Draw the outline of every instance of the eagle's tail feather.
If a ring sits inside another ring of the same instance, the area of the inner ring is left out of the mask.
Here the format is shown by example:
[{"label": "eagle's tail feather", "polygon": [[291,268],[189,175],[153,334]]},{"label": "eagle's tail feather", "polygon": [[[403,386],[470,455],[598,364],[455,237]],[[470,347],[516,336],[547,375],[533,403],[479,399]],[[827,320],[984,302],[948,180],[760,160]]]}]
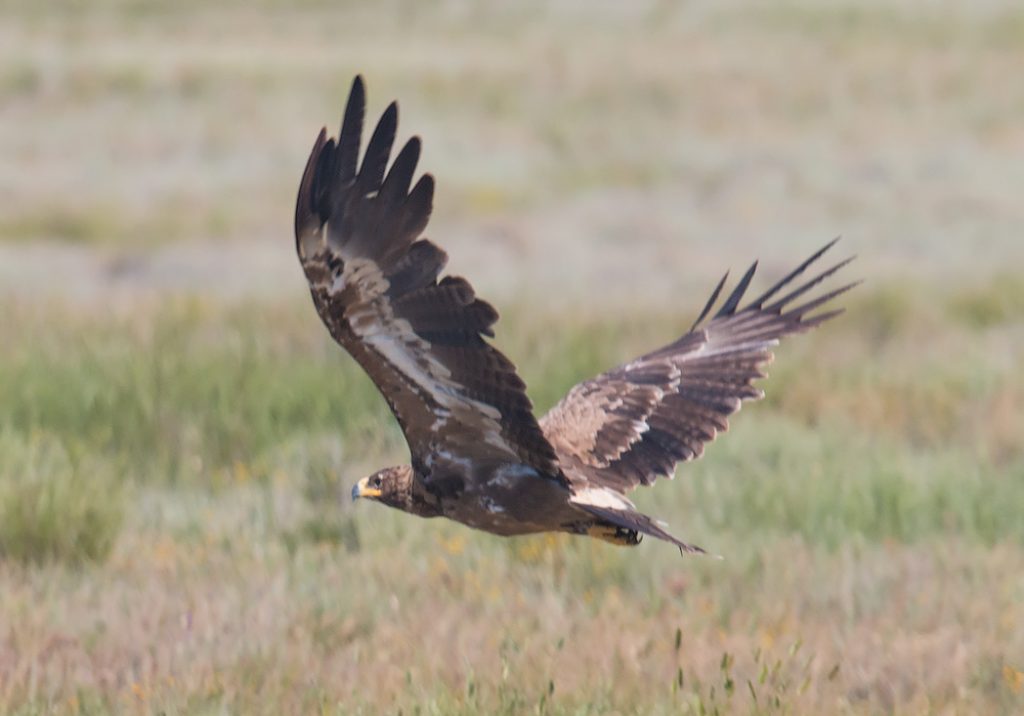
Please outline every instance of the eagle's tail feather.
[{"label": "eagle's tail feather", "polygon": [[707,554],[706,550],[698,546],[683,542],[668,532],[655,520],[647,515],[634,510],[622,510],[585,504],[576,503],[575,506],[589,513],[608,525],[632,532],[648,535],[668,542],[678,547],[681,553],[698,554]]}]

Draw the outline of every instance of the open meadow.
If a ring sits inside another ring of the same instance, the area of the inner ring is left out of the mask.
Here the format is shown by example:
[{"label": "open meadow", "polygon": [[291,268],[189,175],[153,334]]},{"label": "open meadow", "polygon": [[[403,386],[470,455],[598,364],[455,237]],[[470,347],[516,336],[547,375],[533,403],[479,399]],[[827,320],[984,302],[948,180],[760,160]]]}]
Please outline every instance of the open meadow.
[{"label": "open meadow", "polygon": [[[635,2],[332,1],[0,0],[0,713],[5,714],[997,714],[1024,713],[1024,7],[1009,0]],[[335,125],[355,73],[365,74],[371,116],[400,99],[399,137],[423,136],[422,168],[439,180],[429,235],[502,315],[495,342],[518,366],[539,413],[577,382],[685,332],[722,273],[762,259],[757,291],[840,233],[836,256],[859,255],[845,273],[866,282],[842,300],[847,314],[780,347],[762,403],[748,404],[701,460],[680,466],[675,480],[633,493],[639,506],[722,559],[687,557],[652,539],[631,550],[570,536],[501,539],[440,520],[421,520],[347,498],[355,479],[408,458],[400,432],[375,388],[321,326],[293,251],[292,224],[296,186],[317,130]]]}]

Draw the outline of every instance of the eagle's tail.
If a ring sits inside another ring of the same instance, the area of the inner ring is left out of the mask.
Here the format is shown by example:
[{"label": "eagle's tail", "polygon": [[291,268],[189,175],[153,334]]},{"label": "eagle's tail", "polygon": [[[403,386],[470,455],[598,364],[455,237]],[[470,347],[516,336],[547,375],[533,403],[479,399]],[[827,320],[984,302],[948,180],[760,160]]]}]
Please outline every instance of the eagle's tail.
[{"label": "eagle's tail", "polygon": [[678,547],[681,553],[706,554],[706,550],[698,546],[683,542],[668,532],[655,520],[647,515],[634,510],[623,510],[586,504],[575,503],[575,506],[598,518],[597,522],[588,530],[587,534],[618,544],[633,545],[638,544],[642,533],[668,542]]}]

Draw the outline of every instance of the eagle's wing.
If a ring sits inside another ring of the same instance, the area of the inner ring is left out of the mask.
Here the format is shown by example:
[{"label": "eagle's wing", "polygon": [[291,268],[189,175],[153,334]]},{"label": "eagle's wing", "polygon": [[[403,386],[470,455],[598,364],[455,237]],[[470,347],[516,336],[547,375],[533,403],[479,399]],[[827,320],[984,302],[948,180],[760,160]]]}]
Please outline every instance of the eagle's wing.
[{"label": "eagle's wing", "polygon": [[[834,244],[833,240],[758,298],[740,308],[740,303],[758,264],[753,264],[715,315],[702,326],[724,287],[725,276],[719,283],[691,330],[673,343],[575,386],[539,423],[558,454],[575,491],[609,488],[620,494],[640,485],[649,485],[659,476],[672,476],[676,463],[701,457],[706,443],[728,428],[727,416],[739,410],[742,401],[760,399],[764,393],[752,384],[767,375],[762,368],[774,358],[771,349],[784,335],[806,331],[840,313],[841,309],[811,315],[813,311],[856,284],[848,284],[807,302],[798,302],[800,298],[851,260],[843,261],[793,289],[792,282]],[[784,288],[789,292],[769,303]]]},{"label": "eagle's wing", "polygon": [[524,385],[511,362],[486,341],[498,316],[489,304],[477,298],[470,284],[461,277],[438,278],[448,256],[431,242],[418,238],[428,224],[434,188],[433,178],[427,173],[410,189],[420,150],[420,141],[416,136],[407,142],[385,174],[397,126],[397,105],[393,102],[382,115],[359,166],[358,159],[365,108],[365,88],[359,76],[353,83],[337,142],[322,130],[310,155],[298,193],[295,223],[297,249],[318,313],[334,338],[355,358],[379,388],[401,425],[414,460],[427,472],[437,457],[523,463],[550,477],[561,480],[556,456],[537,424]]}]

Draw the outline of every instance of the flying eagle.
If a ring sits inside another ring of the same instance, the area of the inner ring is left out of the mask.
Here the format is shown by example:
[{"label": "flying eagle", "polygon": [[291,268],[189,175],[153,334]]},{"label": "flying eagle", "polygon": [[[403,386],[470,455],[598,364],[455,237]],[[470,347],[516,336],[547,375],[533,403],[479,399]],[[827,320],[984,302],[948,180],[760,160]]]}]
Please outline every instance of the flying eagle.
[{"label": "flying eagle", "polygon": [[740,306],[757,264],[752,265],[715,313],[711,314],[726,281],[723,276],[690,331],[667,345],[577,385],[539,421],[513,364],[489,342],[498,314],[462,277],[440,275],[448,259],[444,251],[421,235],[431,214],[435,180],[427,173],[412,184],[422,142],[411,137],[388,168],[397,125],[397,103],[387,106],[359,162],[365,107],[364,80],[354,78],[337,141],[320,130],[298,189],[295,225],[297,251],[318,313],[335,340],[350,353],[376,384],[400,424],[411,453],[411,464],[386,468],[358,481],[351,497],[367,498],[421,517],[445,517],[486,532],[506,536],[555,531],[596,537],[621,545],[636,545],[644,534],[667,541],[688,553],[704,551],[669,534],[658,521],[638,511],[625,494],[639,485],[650,485],[660,476],[672,477],[677,462],[697,459],[743,401],[760,399],[764,393],[753,385],[773,357],[771,349],[782,336],[807,331],[842,311],[813,312],[855,284],[844,285],[809,301],[804,295],[847,263],[848,259],[801,283],[796,280],[836,241],[829,243],[760,296]]}]

